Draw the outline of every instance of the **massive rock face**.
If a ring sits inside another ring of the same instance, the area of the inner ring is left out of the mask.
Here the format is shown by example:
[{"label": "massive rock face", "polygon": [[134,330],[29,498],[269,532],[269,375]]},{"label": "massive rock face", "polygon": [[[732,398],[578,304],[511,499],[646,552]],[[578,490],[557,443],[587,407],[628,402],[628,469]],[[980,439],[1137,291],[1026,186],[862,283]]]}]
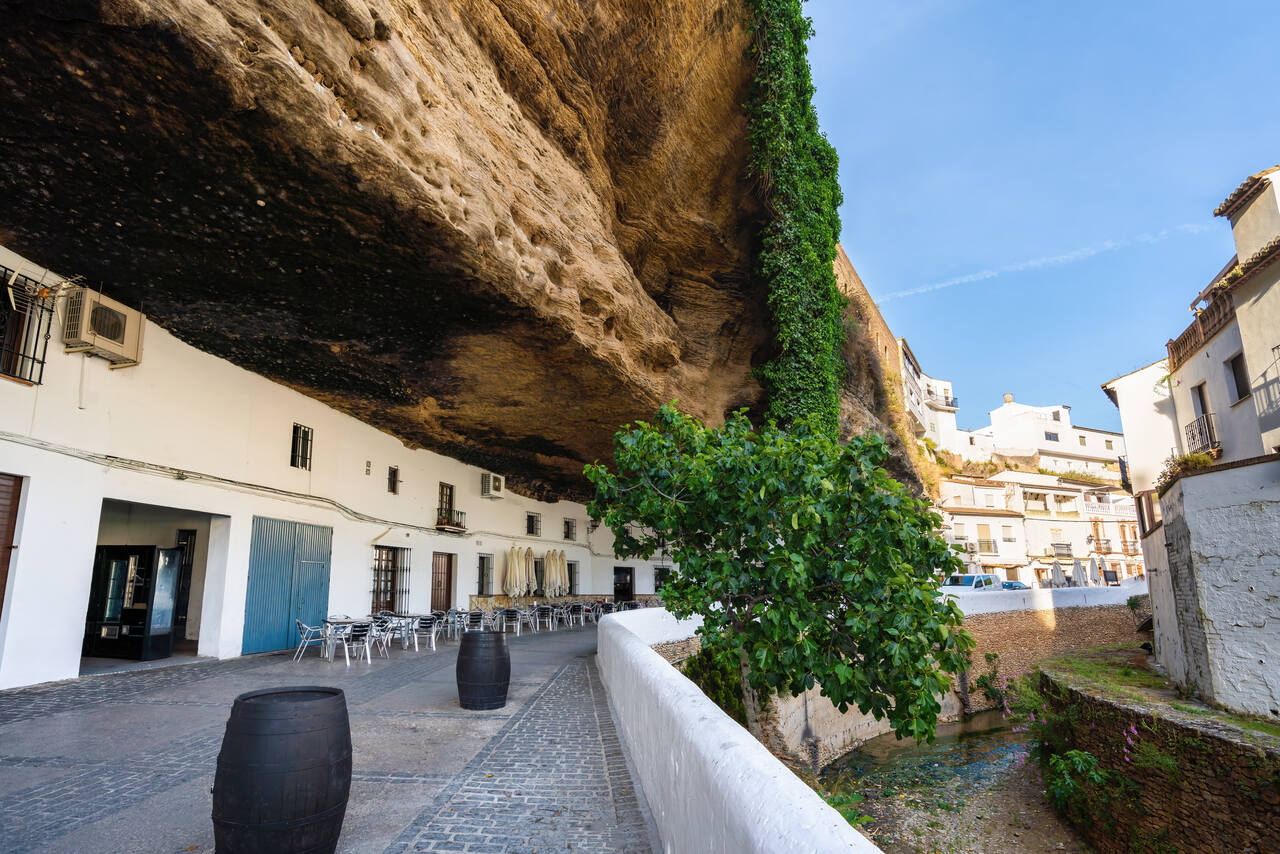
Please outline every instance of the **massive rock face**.
[{"label": "massive rock face", "polygon": [[611,432],[670,398],[705,420],[761,399],[750,369],[765,357],[769,338],[762,294],[750,279],[750,251],[758,214],[745,173],[746,10],[742,0],[111,0],[50,3],[0,0],[5,25],[0,60],[0,242],[64,273],[82,275],[195,345],[296,388],[404,439],[508,474],[529,494],[564,495],[580,492],[582,463],[608,456]]}]

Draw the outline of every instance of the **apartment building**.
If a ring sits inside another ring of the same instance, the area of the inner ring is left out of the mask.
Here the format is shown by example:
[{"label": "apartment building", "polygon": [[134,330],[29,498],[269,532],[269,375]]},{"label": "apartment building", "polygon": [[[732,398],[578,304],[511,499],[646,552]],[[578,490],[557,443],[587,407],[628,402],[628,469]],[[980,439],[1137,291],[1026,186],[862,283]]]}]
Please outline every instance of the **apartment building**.
[{"label": "apartment building", "polygon": [[957,444],[956,412],[958,407],[958,399],[954,396],[951,382],[925,374],[905,338],[897,338],[903,387],[903,402],[913,432],[919,440],[930,440],[937,448],[954,452]]}]

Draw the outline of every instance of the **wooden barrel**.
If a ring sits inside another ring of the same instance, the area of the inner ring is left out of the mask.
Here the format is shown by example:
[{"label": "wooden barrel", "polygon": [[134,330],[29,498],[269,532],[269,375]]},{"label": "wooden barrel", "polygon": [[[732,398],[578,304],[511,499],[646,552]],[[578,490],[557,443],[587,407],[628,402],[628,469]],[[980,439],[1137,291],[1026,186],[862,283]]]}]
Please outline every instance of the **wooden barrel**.
[{"label": "wooden barrel", "polygon": [[350,790],[352,753],[348,715],[343,690],[329,687],[284,687],[244,693],[235,699],[217,763],[212,808],[216,848],[218,854],[332,854],[337,846]]},{"label": "wooden barrel", "polygon": [[510,678],[510,658],[505,637],[502,633],[487,631],[463,633],[456,666],[456,673],[460,705],[465,709],[478,710],[498,709],[505,706]]}]

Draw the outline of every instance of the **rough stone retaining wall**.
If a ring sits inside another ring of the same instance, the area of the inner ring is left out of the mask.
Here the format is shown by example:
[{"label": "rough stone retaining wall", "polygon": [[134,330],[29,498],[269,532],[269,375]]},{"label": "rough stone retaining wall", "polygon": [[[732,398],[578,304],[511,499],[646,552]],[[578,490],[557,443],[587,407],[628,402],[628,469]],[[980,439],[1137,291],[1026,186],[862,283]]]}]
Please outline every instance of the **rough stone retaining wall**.
[{"label": "rough stone retaining wall", "polygon": [[[1043,673],[1041,686],[1053,710],[1068,719],[1074,746],[1098,756],[1100,766],[1121,779],[1109,781],[1105,798],[1091,797],[1072,818],[1078,829],[1100,854],[1129,854],[1134,851],[1258,854],[1280,851],[1280,739],[1244,731],[1208,718],[1161,708],[1159,715],[1141,704],[1103,698],[1060,672]],[[1134,741],[1125,759],[1126,731]]]},{"label": "rough stone retaining wall", "polygon": [[993,612],[966,616],[964,626],[974,637],[976,646],[971,656],[973,666],[968,675],[969,709],[975,711],[996,707],[998,703],[987,698],[974,681],[990,669],[984,657],[988,653],[998,654],[998,675],[1009,677],[1032,670],[1044,659],[1075,650],[1122,643],[1138,644],[1150,638],[1149,634],[1139,636],[1132,613],[1126,604],[1033,611]]},{"label": "rough stone retaining wall", "polygon": [[716,706],[700,689],[649,647],[689,637],[697,624],[678,621],[661,608],[609,615],[600,622],[598,646],[599,666],[622,743],[630,758],[655,821],[664,851],[739,854],[792,851],[870,854],[880,851],[754,738]]}]

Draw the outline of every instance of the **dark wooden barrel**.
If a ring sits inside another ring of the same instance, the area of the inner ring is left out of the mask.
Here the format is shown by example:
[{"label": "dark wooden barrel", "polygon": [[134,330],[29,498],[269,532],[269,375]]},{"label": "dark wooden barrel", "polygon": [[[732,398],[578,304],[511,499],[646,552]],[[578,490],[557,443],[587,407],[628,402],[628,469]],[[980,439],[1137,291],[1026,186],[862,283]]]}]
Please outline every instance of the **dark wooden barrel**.
[{"label": "dark wooden barrel", "polygon": [[463,633],[456,667],[456,671],[460,705],[465,709],[478,710],[498,709],[505,706],[510,678],[510,658],[505,637],[501,632],[479,631]]},{"label": "dark wooden barrel", "polygon": [[217,763],[212,808],[216,847],[218,854],[332,854],[337,846],[350,790],[352,753],[348,714],[343,690],[329,687],[283,687],[245,693],[235,699]]}]

